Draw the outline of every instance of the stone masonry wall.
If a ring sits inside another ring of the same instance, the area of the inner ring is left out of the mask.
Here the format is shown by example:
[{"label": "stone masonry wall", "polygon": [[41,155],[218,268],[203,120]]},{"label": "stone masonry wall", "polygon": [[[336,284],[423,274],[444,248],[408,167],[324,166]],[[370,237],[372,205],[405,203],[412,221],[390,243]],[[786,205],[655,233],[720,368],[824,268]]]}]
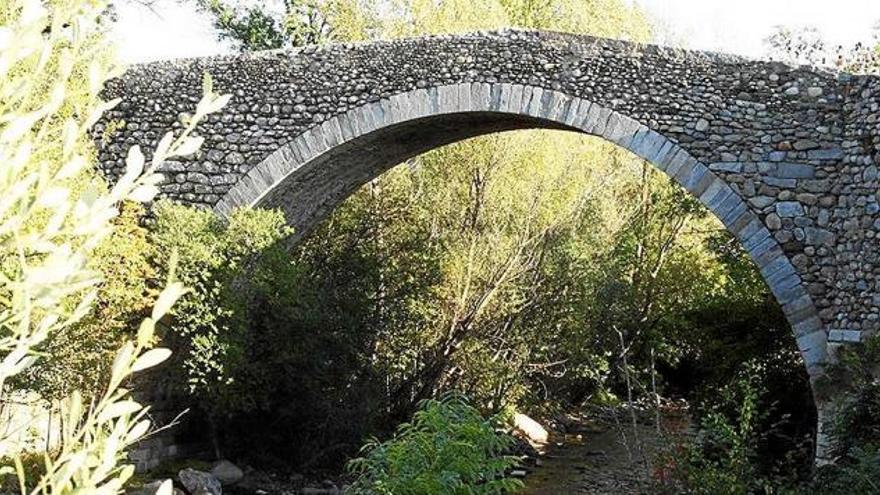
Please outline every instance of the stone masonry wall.
[{"label": "stone masonry wall", "polygon": [[[830,340],[851,342],[880,327],[880,265],[878,184],[880,79],[858,77],[710,53],[686,51],[557,33],[506,31],[455,36],[444,36],[176,61],[137,66],[107,86],[106,96],[123,99],[94,130],[104,171],[111,180],[121,175],[126,148],[139,143],[148,152],[167,129],[177,126],[180,114],[192,110],[200,95],[202,73],[212,73],[218,90],[234,95],[227,108],[201,125],[198,132],[207,139],[202,151],[192,158],[164,165],[163,196],[191,204],[214,208],[261,163],[308,130],[334,118],[400,94],[464,83],[485,83],[491,92],[504,83],[540,88],[588,101],[635,121],[670,140],[727,183],[766,227],[796,270],[799,283],[805,288]],[[328,182],[342,180],[331,171],[313,180]],[[291,212],[304,206],[285,205]]]}]

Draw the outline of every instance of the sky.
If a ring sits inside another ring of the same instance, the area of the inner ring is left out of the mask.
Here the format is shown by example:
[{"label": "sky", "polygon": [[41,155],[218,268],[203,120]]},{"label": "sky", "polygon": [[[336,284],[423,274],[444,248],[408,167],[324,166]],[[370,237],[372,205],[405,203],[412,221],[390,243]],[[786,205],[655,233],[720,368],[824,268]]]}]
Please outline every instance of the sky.
[{"label": "sky", "polygon": [[[880,0],[629,0],[645,8],[662,28],[663,35],[658,42],[673,42],[678,45],[696,49],[727,52],[755,58],[766,56],[765,38],[774,32],[775,26],[804,27],[817,27],[829,43],[848,45],[871,39],[872,29],[880,20]],[[194,9],[189,0],[156,0],[151,9],[130,0],[123,0],[117,4],[119,19],[112,34],[119,44],[119,54],[124,61],[133,63],[163,59],[219,54],[228,52],[229,48],[218,42],[209,20]]]},{"label": "sky", "polygon": [[763,40],[774,32],[774,27],[782,25],[793,27],[814,27],[819,29],[829,43],[848,45],[871,39],[872,29],[880,19],[880,0],[635,0],[644,8],[685,42],[686,46],[698,49],[729,52],[756,58],[766,54]]}]

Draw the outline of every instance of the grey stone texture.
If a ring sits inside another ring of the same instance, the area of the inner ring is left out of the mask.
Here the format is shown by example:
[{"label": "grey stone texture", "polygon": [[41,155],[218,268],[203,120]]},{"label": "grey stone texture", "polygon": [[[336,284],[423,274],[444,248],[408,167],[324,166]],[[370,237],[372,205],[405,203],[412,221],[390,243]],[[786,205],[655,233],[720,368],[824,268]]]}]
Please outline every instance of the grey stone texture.
[{"label": "grey stone texture", "polygon": [[222,495],[222,487],[221,483],[214,475],[190,468],[186,468],[178,472],[178,479],[181,483],[191,495]]},{"label": "grey stone texture", "polygon": [[548,32],[505,31],[333,46],[155,63],[134,67],[108,85],[104,96],[122,100],[94,129],[103,171],[112,181],[122,173],[126,149],[138,143],[148,152],[167,129],[179,127],[179,115],[192,109],[200,97],[202,73],[212,74],[217,90],[234,95],[227,108],[200,125],[197,133],[207,138],[202,150],[194,156],[165,164],[162,196],[227,213],[238,206],[280,207],[301,236],[360,185],[407,158],[442,145],[485,133],[524,128],[564,129],[601,136],[645,158],[702,201],[743,244],[757,264],[790,321],[809,371],[814,377],[828,358],[828,341],[852,342],[880,327],[880,271],[878,167],[880,157],[880,78],[855,76],[716,54]]}]

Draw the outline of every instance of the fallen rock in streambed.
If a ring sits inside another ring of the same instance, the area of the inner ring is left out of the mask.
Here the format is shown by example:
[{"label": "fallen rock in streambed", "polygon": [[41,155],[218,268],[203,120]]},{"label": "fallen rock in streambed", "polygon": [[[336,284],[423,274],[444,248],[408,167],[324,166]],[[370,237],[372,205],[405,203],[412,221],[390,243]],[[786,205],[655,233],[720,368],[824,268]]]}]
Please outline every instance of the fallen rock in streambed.
[{"label": "fallen rock in streambed", "polygon": [[549,439],[549,434],[547,430],[535,420],[522,413],[515,413],[513,419],[513,427],[524,436],[533,444],[542,445],[547,443]]},{"label": "fallen rock in streambed", "polygon": [[187,490],[192,495],[222,495],[222,486],[220,481],[212,474],[189,468],[181,470],[178,474],[178,478],[180,482]]},{"label": "fallen rock in streambed", "polygon": [[222,460],[216,463],[215,463],[211,470],[211,474],[220,481],[221,485],[226,486],[235,484],[242,480],[244,473],[238,466],[227,460]]}]

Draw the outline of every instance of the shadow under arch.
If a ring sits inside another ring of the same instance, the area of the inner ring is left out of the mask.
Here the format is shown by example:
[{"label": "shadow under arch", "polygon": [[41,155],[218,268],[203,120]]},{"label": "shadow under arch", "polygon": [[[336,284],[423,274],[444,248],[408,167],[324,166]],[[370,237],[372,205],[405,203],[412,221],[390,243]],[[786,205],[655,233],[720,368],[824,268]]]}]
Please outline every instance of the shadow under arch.
[{"label": "shadow under arch", "polygon": [[[567,130],[601,137],[630,151],[654,165],[705,205],[737,239],[755,262],[790,324],[812,383],[821,376],[828,359],[827,336],[813,301],[791,262],[766,226],[729,184],[673,141],[629,116],[589,100],[537,86],[502,83],[459,83],[404,92],[363,105],[331,118],[295,137],[250,170],[215,206],[216,213],[227,216],[235,207],[248,206],[280,208],[300,237],[359,187],[399,163],[435,148],[469,138],[500,131],[531,128]],[[822,458],[825,441],[817,438],[817,457]],[[817,403],[820,428],[827,419],[821,406]]]}]

